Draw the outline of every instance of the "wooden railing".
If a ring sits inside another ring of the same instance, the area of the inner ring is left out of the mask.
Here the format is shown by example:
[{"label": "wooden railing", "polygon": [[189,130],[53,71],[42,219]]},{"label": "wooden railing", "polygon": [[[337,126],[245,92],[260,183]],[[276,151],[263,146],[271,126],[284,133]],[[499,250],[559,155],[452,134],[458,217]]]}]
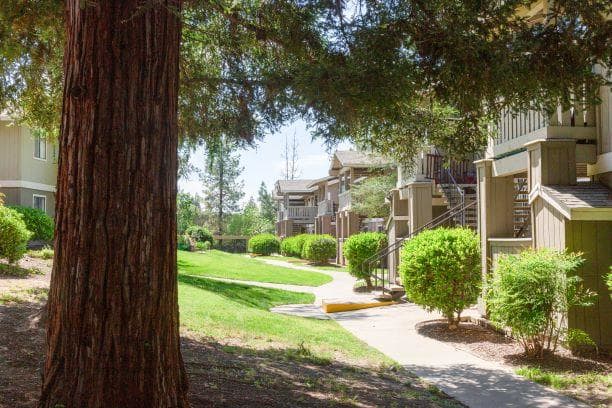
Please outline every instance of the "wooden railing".
[{"label": "wooden railing", "polygon": [[341,211],[342,210],[350,208],[351,202],[351,191],[349,190],[344,192],[343,192],[338,195],[338,207]]},{"label": "wooden railing", "polygon": [[[425,173],[426,177],[434,180],[438,184],[447,184],[455,182],[458,184],[475,184],[476,182],[475,175],[476,177],[475,168],[473,162],[469,160],[455,161],[457,160],[451,160],[447,167],[445,167],[445,157],[440,154],[426,154]],[[451,180],[451,175],[454,180]]]},{"label": "wooden railing", "polygon": [[318,205],[318,216],[333,214],[336,212],[337,208],[337,204],[336,204],[331,200],[322,200]]},{"label": "wooden railing", "polygon": [[297,220],[314,222],[314,218],[316,217],[318,208],[317,206],[290,206],[278,212],[279,220]]},{"label": "wooden railing", "polygon": [[516,113],[506,110],[498,123],[498,134],[494,140],[494,144],[498,145],[550,126],[563,127],[595,127],[595,115],[593,106],[585,109],[571,109],[567,111],[562,111],[561,109],[549,116],[544,113],[531,110],[524,112]]}]

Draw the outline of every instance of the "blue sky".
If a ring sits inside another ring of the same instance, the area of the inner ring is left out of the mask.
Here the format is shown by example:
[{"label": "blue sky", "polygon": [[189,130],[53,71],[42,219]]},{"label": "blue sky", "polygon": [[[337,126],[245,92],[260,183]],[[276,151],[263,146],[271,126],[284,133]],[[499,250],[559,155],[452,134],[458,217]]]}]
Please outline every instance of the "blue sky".
[{"label": "blue sky", "polygon": [[[257,192],[262,181],[266,183],[268,189],[272,189],[274,182],[280,178],[284,164],[281,156],[284,146],[286,136],[291,140],[295,131],[299,152],[298,159],[300,174],[300,178],[313,179],[326,176],[328,171],[330,154],[326,150],[324,144],[319,140],[312,141],[309,133],[304,122],[298,121],[286,126],[276,133],[269,135],[254,148],[239,151],[241,164],[244,168],[242,175],[245,184],[243,203],[251,197],[257,198]],[[179,189],[194,194],[202,194],[202,186],[196,175],[189,179],[179,179]],[[199,150],[191,157],[191,163],[200,168],[204,167],[204,152]],[[350,148],[350,144],[342,143],[338,148],[345,149]]]}]

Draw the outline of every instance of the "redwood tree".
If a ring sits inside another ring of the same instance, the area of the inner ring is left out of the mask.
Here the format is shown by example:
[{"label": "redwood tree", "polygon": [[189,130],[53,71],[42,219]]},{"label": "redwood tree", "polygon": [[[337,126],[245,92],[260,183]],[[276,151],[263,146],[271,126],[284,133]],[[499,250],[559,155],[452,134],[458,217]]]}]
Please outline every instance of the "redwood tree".
[{"label": "redwood tree", "polygon": [[67,0],[65,13],[66,43],[64,58],[64,86],[57,193],[55,255],[48,305],[48,328],[41,400],[40,407],[188,407],[186,396],[187,383],[180,350],[177,294],[176,245],[177,105],[181,0],[111,0],[96,2]]}]

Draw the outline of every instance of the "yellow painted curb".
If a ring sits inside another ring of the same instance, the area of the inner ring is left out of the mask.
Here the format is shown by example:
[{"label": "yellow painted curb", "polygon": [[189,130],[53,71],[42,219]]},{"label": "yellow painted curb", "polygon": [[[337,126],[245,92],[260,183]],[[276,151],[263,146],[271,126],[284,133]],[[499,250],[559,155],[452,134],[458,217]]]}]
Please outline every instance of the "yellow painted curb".
[{"label": "yellow painted curb", "polygon": [[397,301],[384,301],[362,302],[353,302],[347,301],[343,302],[339,301],[322,301],[322,309],[324,313],[332,313],[355,310],[384,306],[392,305],[398,303]]}]

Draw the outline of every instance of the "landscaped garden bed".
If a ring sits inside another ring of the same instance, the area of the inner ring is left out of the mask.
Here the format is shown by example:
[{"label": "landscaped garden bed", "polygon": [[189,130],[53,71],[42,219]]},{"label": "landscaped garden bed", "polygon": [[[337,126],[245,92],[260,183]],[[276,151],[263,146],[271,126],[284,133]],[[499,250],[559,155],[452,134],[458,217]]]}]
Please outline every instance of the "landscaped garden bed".
[{"label": "landscaped garden bed", "polygon": [[568,350],[561,348],[553,355],[546,355],[543,359],[539,359],[526,357],[523,351],[523,347],[519,342],[496,331],[471,322],[463,322],[454,330],[448,330],[448,325],[442,320],[424,322],[417,327],[418,332],[422,335],[450,344],[460,349],[468,351],[484,359],[495,361],[511,366],[517,373],[539,383],[552,387],[565,394],[581,400],[593,406],[600,407],[612,406],[612,357],[601,352],[599,356],[585,357],[573,356]]}]

